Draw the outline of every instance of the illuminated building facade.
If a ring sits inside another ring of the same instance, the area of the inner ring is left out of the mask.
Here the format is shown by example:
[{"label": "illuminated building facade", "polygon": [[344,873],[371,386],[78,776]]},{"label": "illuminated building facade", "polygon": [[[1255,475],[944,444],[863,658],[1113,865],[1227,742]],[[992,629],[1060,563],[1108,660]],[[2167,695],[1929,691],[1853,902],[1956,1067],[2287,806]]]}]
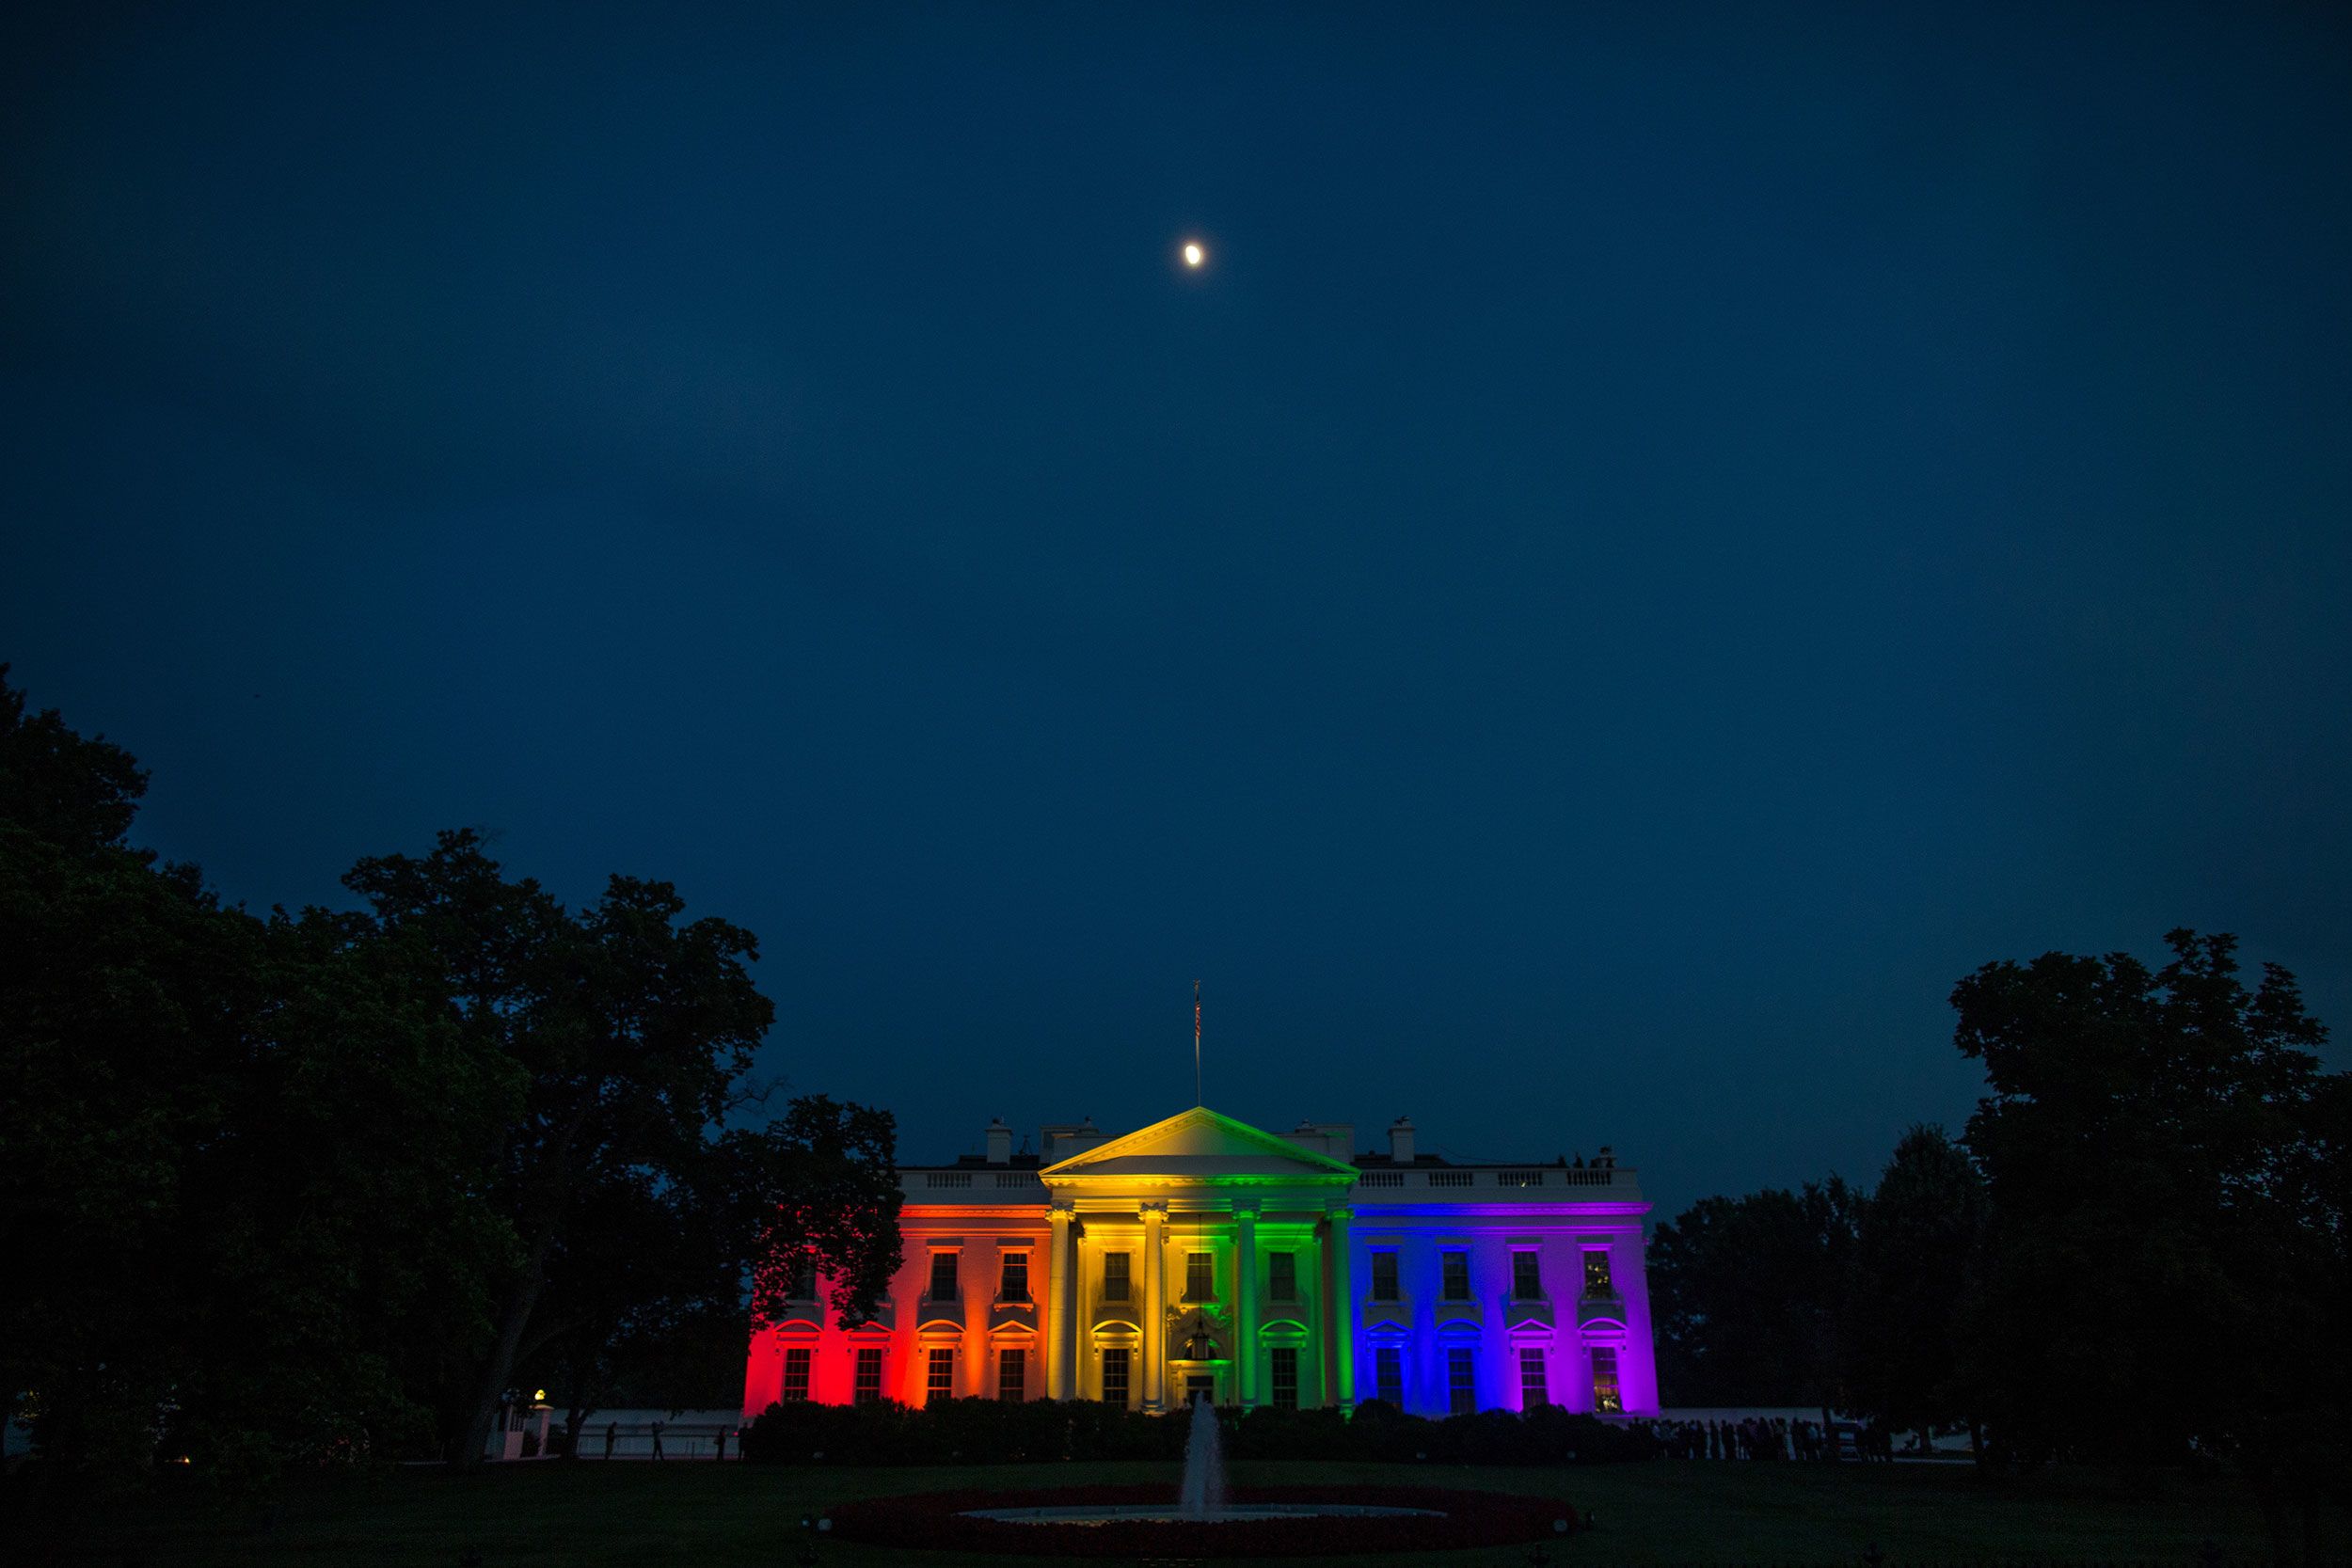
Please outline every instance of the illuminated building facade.
[{"label": "illuminated building facade", "polygon": [[1353,1405],[1376,1397],[1423,1415],[1549,1404],[1606,1414],[1654,1414],[1657,1402],[1636,1174],[1604,1154],[1593,1164],[1468,1164],[1417,1152],[1409,1120],[1390,1129],[1388,1152],[1357,1155],[1352,1126],[1310,1123],[1278,1135],[1199,1107],[1115,1139],[1089,1124],[1044,1128],[1041,1154],[1014,1154],[1009,1128],[991,1125],[984,1153],[944,1167],[902,1167],[904,1261],[875,1322],[849,1331],[828,1322],[815,1286],[751,1343],[744,1403],[747,1418],[784,1399],[927,1401],[946,1397],[1103,1400],[1151,1412],[1183,1407],[1196,1392],[1240,1406]]}]

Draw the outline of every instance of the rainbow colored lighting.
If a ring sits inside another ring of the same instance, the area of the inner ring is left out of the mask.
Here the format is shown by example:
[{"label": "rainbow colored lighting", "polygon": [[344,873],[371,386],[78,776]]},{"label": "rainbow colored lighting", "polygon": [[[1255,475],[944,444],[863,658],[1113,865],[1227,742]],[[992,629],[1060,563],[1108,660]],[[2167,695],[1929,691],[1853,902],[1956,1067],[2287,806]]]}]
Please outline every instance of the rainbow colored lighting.
[{"label": "rainbow colored lighting", "polygon": [[942,1397],[1124,1399],[1141,1410],[1179,1409],[1197,1390],[1228,1404],[1352,1405],[1390,1388],[1415,1414],[1551,1405],[1636,1416],[1658,1408],[1640,1227],[1646,1207],[1629,1170],[1601,1165],[1463,1166],[1414,1158],[1410,1123],[1399,1122],[1390,1156],[1354,1156],[1352,1129],[1308,1126],[1279,1136],[1199,1106],[1120,1138],[1104,1138],[1092,1127],[1047,1129],[1045,1164],[1014,1164],[1006,1130],[992,1129],[991,1157],[901,1171],[903,1259],[877,1322],[844,1331],[811,1300],[753,1335],[746,1375],[745,1416],[788,1396],[835,1403],[874,1397],[916,1403]]}]

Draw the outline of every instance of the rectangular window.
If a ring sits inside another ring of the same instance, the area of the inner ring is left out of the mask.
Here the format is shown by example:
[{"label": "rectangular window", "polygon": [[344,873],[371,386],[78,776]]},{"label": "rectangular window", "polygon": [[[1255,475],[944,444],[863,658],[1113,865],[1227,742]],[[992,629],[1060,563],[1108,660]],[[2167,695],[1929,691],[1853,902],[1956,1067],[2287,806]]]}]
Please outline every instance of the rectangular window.
[{"label": "rectangular window", "polygon": [[1442,1275],[1442,1299],[1451,1302],[1466,1302],[1471,1299],[1470,1294],[1468,1256],[1466,1252],[1450,1250],[1441,1255]]},{"label": "rectangular window", "polygon": [[1401,1409],[1403,1405],[1402,1355],[1400,1347],[1383,1346],[1375,1348],[1375,1354],[1376,1397],[1383,1402]]},{"label": "rectangular window", "polygon": [[1271,1349],[1270,1355],[1272,1402],[1276,1409],[1295,1410],[1298,1406],[1298,1352],[1296,1348],[1284,1346]]},{"label": "rectangular window", "polygon": [[1466,1347],[1454,1347],[1447,1350],[1447,1365],[1450,1413],[1455,1415],[1473,1414],[1476,1409],[1476,1399],[1473,1351]]},{"label": "rectangular window", "polygon": [[1124,1302],[1130,1299],[1130,1275],[1131,1255],[1123,1251],[1114,1251],[1104,1254],[1104,1299],[1107,1302]]},{"label": "rectangular window", "polygon": [[1377,1302],[1395,1302],[1399,1299],[1397,1253],[1391,1251],[1375,1251],[1371,1256],[1371,1299]]},{"label": "rectangular window", "polygon": [[1617,1354],[1614,1348],[1596,1345],[1592,1351],[1594,1395],[1594,1410],[1599,1413],[1621,1413],[1623,1409],[1619,1388]]},{"label": "rectangular window", "polygon": [[1029,1255],[1025,1252],[1006,1252],[1001,1257],[999,1299],[1008,1302],[1025,1302],[1029,1300],[1028,1270]]},{"label": "rectangular window", "polygon": [[929,1299],[935,1301],[953,1301],[958,1293],[959,1253],[949,1250],[935,1250],[930,1255],[930,1270]]},{"label": "rectangular window", "polygon": [[1022,1348],[1002,1348],[998,1354],[998,1399],[1008,1402],[1020,1402],[1025,1399],[1025,1350]]},{"label": "rectangular window", "polygon": [[872,1347],[861,1347],[856,1352],[853,1390],[854,1402],[861,1404],[879,1402],[882,1398],[883,1349]]},{"label": "rectangular window", "polygon": [[1522,1408],[1531,1410],[1546,1406],[1549,1403],[1544,1354],[1540,1348],[1521,1347],[1519,1351],[1519,1364]]},{"label": "rectangular window", "polygon": [[1275,1252],[1267,1255],[1269,1298],[1278,1302],[1294,1302],[1297,1300],[1296,1258],[1292,1252]]},{"label": "rectangular window", "polygon": [[1613,1285],[1609,1252],[1597,1249],[1583,1252],[1584,1284],[1584,1294],[1589,1297],[1613,1297],[1615,1293]]},{"label": "rectangular window", "polygon": [[1513,1296],[1515,1300],[1533,1301],[1543,1299],[1540,1273],[1539,1254],[1532,1249],[1513,1252]]},{"label": "rectangular window", "polygon": [[787,1288],[787,1299],[797,1302],[808,1302],[817,1300],[817,1274],[813,1259],[804,1258],[794,1263]]},{"label": "rectangular window", "polygon": [[1124,1407],[1129,1403],[1131,1352],[1128,1348],[1107,1348],[1103,1353],[1103,1400],[1106,1403]]},{"label": "rectangular window", "polygon": [[952,1349],[935,1348],[929,1351],[926,1388],[927,1403],[952,1398],[954,1393],[954,1353]]},{"label": "rectangular window", "polygon": [[1212,1255],[1204,1252],[1195,1252],[1186,1254],[1186,1280],[1184,1300],[1197,1302],[1215,1300],[1214,1271]]},{"label": "rectangular window", "polygon": [[809,1398],[812,1351],[809,1347],[790,1347],[786,1350],[781,1398],[786,1401],[803,1401]]}]

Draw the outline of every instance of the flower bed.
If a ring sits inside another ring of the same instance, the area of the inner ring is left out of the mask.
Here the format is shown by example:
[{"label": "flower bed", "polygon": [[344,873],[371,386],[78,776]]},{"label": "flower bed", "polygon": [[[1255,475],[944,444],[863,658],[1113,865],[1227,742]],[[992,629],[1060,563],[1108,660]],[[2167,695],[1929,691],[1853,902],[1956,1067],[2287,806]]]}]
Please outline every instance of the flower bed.
[{"label": "flower bed", "polygon": [[876,1544],[1052,1557],[1112,1559],[1362,1556],[1512,1544],[1552,1537],[1560,1521],[1575,1528],[1577,1513],[1564,1501],[1534,1496],[1411,1486],[1285,1486],[1235,1488],[1233,1503],[1324,1503],[1435,1510],[1442,1516],[1316,1517],[1238,1520],[1219,1523],[1121,1521],[1101,1524],[1037,1524],[969,1517],[969,1510],[1168,1504],[1164,1485],[1070,1487],[1013,1492],[967,1490],[870,1498],[828,1511],[835,1536]]}]

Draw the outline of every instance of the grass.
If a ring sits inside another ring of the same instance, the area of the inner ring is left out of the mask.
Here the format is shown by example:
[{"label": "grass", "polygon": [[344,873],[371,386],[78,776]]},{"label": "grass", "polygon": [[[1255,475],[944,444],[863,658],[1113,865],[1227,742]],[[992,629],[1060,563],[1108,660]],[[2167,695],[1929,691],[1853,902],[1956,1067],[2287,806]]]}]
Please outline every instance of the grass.
[{"label": "grass", "polygon": [[[413,1469],[293,1488],[267,1527],[156,1502],[117,1513],[73,1540],[40,1541],[20,1560],[164,1565],[421,1565],[454,1568],[469,1551],[490,1565],[529,1560],[580,1565],[781,1566],[796,1560],[802,1514],[850,1498],[968,1486],[994,1488],[1175,1481],[1171,1465],[1126,1464],[838,1470],[685,1464],[603,1464],[504,1465],[463,1477]],[[1661,1462],[1555,1470],[1304,1463],[1236,1465],[1235,1481],[1274,1484],[1417,1482],[1562,1496],[1597,1516],[1598,1528],[1551,1553],[1557,1564],[1855,1563],[1874,1542],[1892,1564],[2030,1558],[2193,1563],[2199,1544],[2211,1537],[2239,1562],[2263,1553],[2259,1516],[2242,1486],[2162,1473],[2060,1472],[2005,1486],[1979,1482],[1971,1467]],[[818,1560],[850,1568],[1011,1568],[1020,1559],[880,1549],[827,1541]],[[1524,1547],[1379,1559],[1384,1563],[1499,1568],[1529,1560]]]}]

